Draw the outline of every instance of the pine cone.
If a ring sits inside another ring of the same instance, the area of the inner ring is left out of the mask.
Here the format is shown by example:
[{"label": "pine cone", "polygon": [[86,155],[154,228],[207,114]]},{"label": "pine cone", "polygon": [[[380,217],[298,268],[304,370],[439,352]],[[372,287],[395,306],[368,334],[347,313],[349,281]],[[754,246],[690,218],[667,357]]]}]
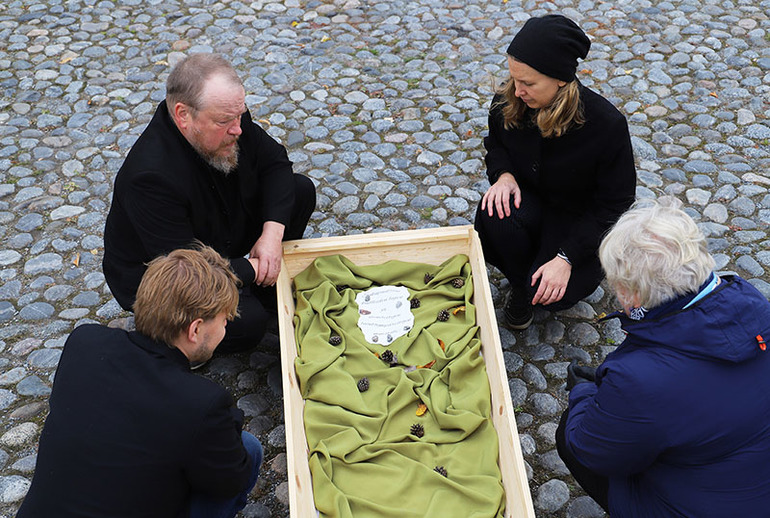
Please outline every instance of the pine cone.
[{"label": "pine cone", "polygon": [[389,364],[391,364],[394,362],[395,356],[391,350],[387,349],[381,353],[380,358],[385,362]]},{"label": "pine cone", "polygon": [[430,282],[434,277],[434,275],[430,273],[426,273],[424,276],[424,281],[426,284]]},{"label": "pine cone", "polygon": [[448,311],[444,309],[443,309],[438,313],[437,317],[437,321],[445,322],[449,320],[450,315]]},{"label": "pine cone", "polygon": [[446,469],[442,466],[436,466],[434,469],[434,471],[440,474],[445,477],[449,476],[448,475],[448,473]]},{"label": "pine cone", "polygon": [[329,343],[334,346],[341,345],[342,341],[341,337],[337,335],[332,335],[329,339]]},{"label": "pine cone", "polygon": [[423,437],[424,435],[424,429],[423,425],[419,424],[413,424],[410,429],[410,433],[415,436],[419,438]]},{"label": "pine cone", "polygon": [[410,300],[410,305],[411,309],[415,309],[420,307],[421,303],[420,299],[416,297]]},{"label": "pine cone", "polygon": [[463,287],[465,283],[464,279],[460,278],[456,278],[451,281],[451,283],[454,288],[458,288],[458,289]]},{"label": "pine cone", "polygon": [[368,390],[370,385],[367,377],[363,377],[358,381],[357,385],[358,389],[360,392],[364,392]]}]

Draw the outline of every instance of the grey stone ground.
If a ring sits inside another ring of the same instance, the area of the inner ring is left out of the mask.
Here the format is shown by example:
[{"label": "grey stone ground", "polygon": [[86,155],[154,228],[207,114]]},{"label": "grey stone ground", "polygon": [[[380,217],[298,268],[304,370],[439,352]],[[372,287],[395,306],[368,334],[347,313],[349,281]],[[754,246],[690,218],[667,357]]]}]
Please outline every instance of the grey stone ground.
[{"label": "grey stone ground", "polygon": [[[244,78],[253,117],[286,145],[297,170],[316,180],[319,196],[308,237],[471,223],[477,202],[486,188],[482,146],[492,78],[506,77],[504,51],[512,35],[528,16],[560,11],[578,21],[594,41],[589,59],[579,67],[583,82],[605,95],[628,116],[639,170],[638,197],[672,194],[682,199],[707,236],[720,269],[738,271],[769,297],[770,152],[769,0],[697,0],[647,1],[391,0],[179,1],[0,0],[0,423],[0,516],[13,516],[32,479],[38,437],[45,418],[52,377],[66,336],[74,327],[87,321],[127,327],[130,321],[113,300],[101,274],[102,233],[115,173],[164,94],[163,83],[170,66],[187,52],[218,51],[230,57]],[[623,338],[615,323],[597,324],[595,314],[612,309],[612,299],[601,290],[572,310],[558,314],[537,313],[536,324],[525,332],[500,331],[535,505],[539,516],[601,517],[601,510],[575,485],[554,451],[554,430],[565,401],[565,365],[573,357],[595,366]],[[273,335],[253,353],[217,358],[203,373],[230,388],[268,451],[261,480],[243,517],[287,516],[287,488],[277,340]],[[495,298],[501,303],[505,283],[492,271]]]}]

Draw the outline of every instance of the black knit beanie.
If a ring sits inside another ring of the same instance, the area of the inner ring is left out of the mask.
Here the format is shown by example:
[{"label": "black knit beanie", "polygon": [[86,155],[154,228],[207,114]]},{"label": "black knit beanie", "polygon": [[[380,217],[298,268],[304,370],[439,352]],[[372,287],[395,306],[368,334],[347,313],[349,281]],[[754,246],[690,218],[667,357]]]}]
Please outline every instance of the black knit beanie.
[{"label": "black knit beanie", "polygon": [[575,22],[561,15],[545,15],[547,16],[530,18],[516,35],[507,49],[507,53],[516,59],[528,65],[541,73],[553,78],[568,82],[574,80],[578,58],[585,59],[590,47],[590,40]]}]

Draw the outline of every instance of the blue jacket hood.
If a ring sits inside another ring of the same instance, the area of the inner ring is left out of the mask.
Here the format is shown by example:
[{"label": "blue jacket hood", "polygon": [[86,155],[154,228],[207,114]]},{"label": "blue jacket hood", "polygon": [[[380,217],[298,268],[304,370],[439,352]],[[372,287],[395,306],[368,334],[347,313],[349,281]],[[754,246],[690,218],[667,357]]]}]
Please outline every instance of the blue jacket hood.
[{"label": "blue jacket hood", "polygon": [[[714,291],[687,309],[673,310],[658,317],[652,317],[637,321],[629,318],[623,314],[619,315],[623,330],[633,336],[635,345],[674,348],[680,352],[693,357],[740,363],[754,358],[760,353],[759,340],[765,339],[770,340],[770,306],[760,292],[749,283],[738,276],[727,275],[721,277],[721,283]],[[685,312],[688,318],[681,318]],[[694,335],[692,329],[699,329]]]}]

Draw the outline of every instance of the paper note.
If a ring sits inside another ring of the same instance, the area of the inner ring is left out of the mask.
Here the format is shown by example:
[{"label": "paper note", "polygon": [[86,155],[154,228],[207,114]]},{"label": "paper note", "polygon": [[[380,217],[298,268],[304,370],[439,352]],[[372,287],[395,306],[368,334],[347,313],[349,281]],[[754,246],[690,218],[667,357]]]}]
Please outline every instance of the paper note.
[{"label": "paper note", "polygon": [[359,310],[358,326],[362,331],[366,340],[370,343],[388,346],[399,337],[408,333],[414,325],[414,316],[410,309],[409,292],[404,286],[380,286],[357,294],[356,300]]}]

